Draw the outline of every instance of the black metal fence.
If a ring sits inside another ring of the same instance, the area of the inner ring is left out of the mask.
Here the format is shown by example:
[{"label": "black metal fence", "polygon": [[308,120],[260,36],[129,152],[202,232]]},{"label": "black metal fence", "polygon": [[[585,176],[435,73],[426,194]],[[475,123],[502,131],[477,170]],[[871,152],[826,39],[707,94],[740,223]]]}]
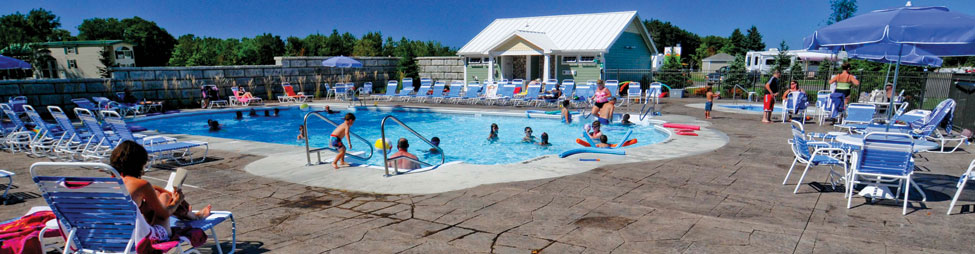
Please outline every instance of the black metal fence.
[{"label": "black metal fence", "polygon": [[[756,72],[746,73],[710,73],[679,71],[673,71],[665,72],[646,69],[609,69],[604,71],[604,78],[609,80],[630,81],[639,81],[644,86],[652,82],[661,82],[675,89],[688,89],[691,95],[696,87],[702,87],[709,84],[717,91],[730,97],[734,89],[739,90],[737,94],[746,94],[751,91],[760,94],[764,94],[764,85],[772,74],[761,74]],[[897,93],[902,92],[911,109],[932,109],[941,101],[947,98],[955,80],[954,75],[965,75],[961,74],[925,72],[902,72],[897,77]],[[814,94],[820,90],[826,90],[830,89],[829,79],[838,73],[820,72],[811,72],[793,75],[786,73],[781,74],[781,83],[782,89],[787,89],[789,82],[796,80],[807,93]],[[883,90],[885,82],[890,83],[894,82],[894,73],[856,71],[852,72],[862,84],[852,87],[850,102],[859,100],[862,94],[869,94],[872,90]],[[726,81],[732,76],[736,76],[739,81],[733,84]],[[810,96],[810,100],[815,100],[815,96]]]},{"label": "black metal fence", "polygon": [[954,129],[975,129],[975,74],[953,74],[950,80],[952,81],[947,87],[947,95],[946,97],[954,99],[957,103],[953,121]]}]

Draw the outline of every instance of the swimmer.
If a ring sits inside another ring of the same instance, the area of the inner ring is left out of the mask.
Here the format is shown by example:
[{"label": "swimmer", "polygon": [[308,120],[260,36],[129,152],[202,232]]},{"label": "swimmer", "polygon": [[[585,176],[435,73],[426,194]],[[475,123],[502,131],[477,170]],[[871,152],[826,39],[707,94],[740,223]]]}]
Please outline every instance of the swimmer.
[{"label": "swimmer", "polygon": [[208,119],[207,122],[209,127],[209,131],[213,132],[218,131],[221,129],[219,122],[211,119]]},{"label": "swimmer", "polygon": [[601,125],[599,121],[594,121],[591,126],[591,128],[589,131],[589,135],[591,139],[598,139],[602,134],[600,130],[600,127]]},{"label": "swimmer", "polygon": [[279,113],[280,109],[276,108],[274,108],[274,116],[279,116]]},{"label": "swimmer", "polygon": [[567,124],[571,124],[572,120],[572,118],[571,114],[569,110],[570,106],[570,102],[569,100],[565,100],[560,104],[562,105],[561,109],[562,121]]},{"label": "swimmer", "polygon": [[250,108],[249,115],[250,116],[257,116],[256,110],[252,108],[251,110]]},{"label": "swimmer", "polygon": [[[421,165],[412,160],[416,160],[418,160],[417,156],[414,155],[408,152],[409,144],[406,138],[400,138],[397,143],[398,151],[390,156],[389,159],[396,159],[398,160],[392,161],[388,161],[386,166],[394,167],[398,169],[416,169],[421,167]],[[404,159],[397,159],[398,158],[407,158],[414,159],[410,160]]]},{"label": "swimmer", "polygon": [[243,118],[243,115],[241,111],[235,111],[236,115],[235,119],[239,120]]},{"label": "swimmer", "polygon": [[333,131],[330,136],[330,145],[338,150],[338,153],[332,163],[332,165],[336,170],[341,166],[346,167],[351,165],[345,162],[345,155],[347,150],[345,146],[342,142],[343,137],[347,139],[349,143],[349,148],[351,148],[350,128],[353,124],[355,120],[355,116],[351,113],[347,113],[344,118],[344,122],[337,127]]},{"label": "swimmer", "polygon": [[609,148],[611,147],[609,143],[608,145],[608,137],[605,135],[600,135],[599,139],[599,143],[594,147],[601,148]]},{"label": "swimmer", "polygon": [[499,127],[496,123],[492,123],[490,127],[491,128],[489,136],[487,139],[489,141],[493,142],[498,140],[499,139],[498,134]]},{"label": "swimmer", "polygon": [[299,128],[299,133],[297,137],[297,140],[300,141],[305,139],[306,135],[306,131],[304,125],[300,125]]},{"label": "swimmer", "polygon": [[264,115],[265,117],[269,117],[270,115],[270,114],[269,110],[264,110]]},{"label": "swimmer", "polygon": [[634,123],[629,120],[630,119],[630,115],[628,114],[624,114],[622,117],[621,124],[624,125],[631,125]]},{"label": "swimmer", "polygon": [[540,146],[546,147],[551,145],[553,144],[549,143],[549,136],[547,133],[543,132],[540,137],[541,141],[541,142],[536,143]]},{"label": "swimmer", "polygon": [[440,151],[437,147],[439,147],[440,141],[439,137],[432,137],[431,142],[435,147],[428,150],[429,153],[434,154],[439,154],[440,152]]},{"label": "swimmer", "polygon": [[535,137],[532,135],[533,131],[530,127],[525,127],[524,131],[525,135],[525,136],[522,141],[522,142],[529,143],[534,143],[535,141]]},{"label": "swimmer", "polygon": [[329,106],[327,104],[324,111],[328,114],[334,114],[339,112],[337,111],[335,111],[331,110]]},{"label": "swimmer", "polygon": [[603,105],[599,111],[599,115],[596,115],[599,122],[603,125],[607,125],[611,123],[615,109],[616,97],[611,97],[607,103]]}]

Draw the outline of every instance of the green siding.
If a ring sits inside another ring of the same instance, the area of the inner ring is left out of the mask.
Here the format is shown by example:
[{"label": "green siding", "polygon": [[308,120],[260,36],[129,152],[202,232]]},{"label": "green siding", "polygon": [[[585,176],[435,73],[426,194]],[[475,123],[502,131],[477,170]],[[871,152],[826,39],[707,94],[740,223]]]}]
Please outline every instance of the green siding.
[{"label": "green siding", "polygon": [[[466,78],[465,76],[466,82],[473,81],[476,75],[478,81],[482,82],[488,79],[488,73],[489,69],[487,63],[483,64],[468,64],[465,68],[467,69]],[[495,73],[494,78],[495,80],[500,79],[499,73],[500,67],[497,62],[494,62],[494,69]]]},{"label": "green siding", "polygon": [[[652,64],[651,59],[651,52],[646,43],[640,34],[627,32],[623,32],[621,36],[617,40],[610,48],[609,52],[605,55],[606,65],[606,69],[650,69]],[[633,48],[627,48],[628,46]]]},{"label": "green siding", "polygon": [[[571,79],[575,80],[576,84],[583,83],[589,80],[596,80],[600,79],[600,70],[598,65],[594,63],[569,63],[571,64],[562,63],[561,57],[557,57],[558,64],[559,64],[557,77],[560,81],[566,79]],[[576,70],[576,75],[564,75],[563,72],[565,70]]]}]

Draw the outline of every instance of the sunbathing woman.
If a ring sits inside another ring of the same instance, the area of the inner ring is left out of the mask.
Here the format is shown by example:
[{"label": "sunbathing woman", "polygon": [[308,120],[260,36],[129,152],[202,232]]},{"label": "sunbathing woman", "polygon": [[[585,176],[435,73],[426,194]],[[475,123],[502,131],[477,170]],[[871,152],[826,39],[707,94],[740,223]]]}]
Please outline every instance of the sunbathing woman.
[{"label": "sunbathing woman", "polygon": [[148,154],[144,147],[133,141],[127,140],[119,144],[112,152],[110,163],[121,175],[123,181],[133,200],[139,208],[146,221],[150,226],[150,240],[167,241],[171,239],[170,216],[175,216],[180,219],[193,220],[205,218],[210,215],[211,205],[207,206],[198,212],[192,213],[189,205],[184,199],[182,191],[178,189],[171,193],[163,188],[152,185],[141,178],[145,166],[148,161]]}]

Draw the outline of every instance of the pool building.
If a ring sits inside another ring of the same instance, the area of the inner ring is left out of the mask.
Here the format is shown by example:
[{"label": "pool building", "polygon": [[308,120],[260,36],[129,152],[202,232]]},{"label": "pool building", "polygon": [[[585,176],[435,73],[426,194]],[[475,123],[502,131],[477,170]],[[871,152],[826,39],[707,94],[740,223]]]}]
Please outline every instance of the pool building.
[{"label": "pool building", "polygon": [[636,11],[617,12],[496,19],[480,32],[460,49],[457,54],[465,59],[465,82],[522,79],[550,79],[583,81],[601,79],[606,69],[651,69],[652,57],[658,53],[653,41],[638,15]]}]

